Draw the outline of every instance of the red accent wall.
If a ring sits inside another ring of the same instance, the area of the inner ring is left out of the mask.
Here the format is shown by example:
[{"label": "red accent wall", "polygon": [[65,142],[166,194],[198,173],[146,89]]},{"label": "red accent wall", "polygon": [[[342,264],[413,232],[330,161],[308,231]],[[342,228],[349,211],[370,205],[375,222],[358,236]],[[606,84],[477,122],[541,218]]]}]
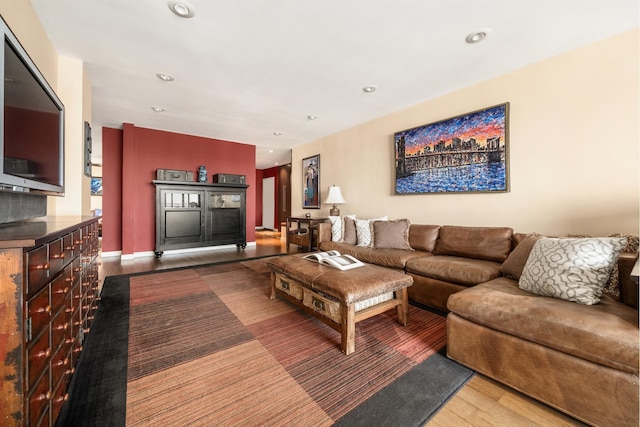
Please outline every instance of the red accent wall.
[{"label": "red accent wall", "polygon": [[[120,162],[122,170],[122,181],[120,196],[122,203],[121,247],[123,255],[153,251],[155,247],[155,187],[152,182],[156,177],[156,168],[194,171],[194,181],[201,164],[207,167],[209,183],[214,173],[223,173],[245,175],[249,186],[247,192],[246,232],[248,242],[255,241],[256,189],[255,146],[226,141],[138,127],[131,124],[124,124],[122,134],[122,156]],[[103,213],[111,209],[111,200],[103,195]],[[104,186],[110,185],[104,169],[107,161],[105,156],[103,163]],[[103,137],[118,137],[112,132],[103,132]],[[103,238],[103,251],[118,250],[106,247]],[[108,141],[102,145],[118,145]],[[103,226],[103,237],[106,231]]]},{"label": "red accent wall", "polygon": [[102,250],[105,252],[120,251],[122,248],[122,174],[123,142],[123,130],[102,127],[102,141],[103,163],[102,171],[103,175],[103,183],[109,184],[103,186]]}]

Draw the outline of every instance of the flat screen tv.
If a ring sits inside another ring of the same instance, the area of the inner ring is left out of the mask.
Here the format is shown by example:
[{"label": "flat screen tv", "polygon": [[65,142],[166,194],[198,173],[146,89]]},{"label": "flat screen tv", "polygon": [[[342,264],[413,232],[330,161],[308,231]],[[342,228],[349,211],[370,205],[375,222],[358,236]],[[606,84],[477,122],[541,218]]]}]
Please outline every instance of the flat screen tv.
[{"label": "flat screen tv", "polygon": [[2,76],[0,87],[0,100],[4,106],[0,119],[0,190],[64,196],[64,106],[10,29],[4,21],[0,20],[0,29],[4,42],[0,72]]}]

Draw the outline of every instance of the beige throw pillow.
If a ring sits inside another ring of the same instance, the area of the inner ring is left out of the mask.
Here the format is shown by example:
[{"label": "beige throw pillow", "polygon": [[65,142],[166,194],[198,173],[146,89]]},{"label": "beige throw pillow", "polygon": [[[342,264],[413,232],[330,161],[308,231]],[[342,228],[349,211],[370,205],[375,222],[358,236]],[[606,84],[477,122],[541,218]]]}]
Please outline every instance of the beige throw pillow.
[{"label": "beige throw pillow", "polygon": [[334,242],[339,242],[343,240],[343,219],[348,218],[355,219],[357,215],[347,215],[343,216],[328,216],[331,224],[331,240]]},{"label": "beige throw pillow", "polygon": [[386,221],[388,219],[387,215],[379,218],[367,219],[362,220],[358,219],[355,220],[356,227],[357,241],[358,246],[370,247],[372,242],[372,238],[371,223],[373,221],[382,220]]},{"label": "beige throw pillow", "polygon": [[339,242],[354,245],[357,243],[355,220],[351,218],[347,217],[343,217],[343,223],[342,240]]},{"label": "beige throw pillow", "polygon": [[535,294],[557,298],[575,302],[586,305],[593,305],[599,302],[604,287],[619,256],[620,252],[626,244],[626,238],[542,238],[535,242],[524,268],[519,281],[519,287],[524,290]]},{"label": "beige throw pillow", "polygon": [[384,221],[372,221],[373,238],[373,242],[372,246],[375,248],[381,248],[398,249],[413,250],[409,244],[408,238],[409,234],[410,221],[407,219],[398,219],[400,220]]}]

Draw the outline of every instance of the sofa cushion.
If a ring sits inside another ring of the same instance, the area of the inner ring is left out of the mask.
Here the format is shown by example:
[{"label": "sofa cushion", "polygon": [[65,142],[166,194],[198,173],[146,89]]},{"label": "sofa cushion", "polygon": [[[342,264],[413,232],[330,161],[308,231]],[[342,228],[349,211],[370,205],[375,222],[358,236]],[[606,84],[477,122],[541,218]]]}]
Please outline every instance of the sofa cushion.
[{"label": "sofa cushion", "polygon": [[531,234],[519,242],[509,255],[501,267],[501,271],[503,275],[516,279],[520,278],[525,265],[535,242],[541,238],[541,236],[537,234]]},{"label": "sofa cushion", "polygon": [[385,221],[372,221],[372,247],[378,249],[382,249],[386,248],[391,249],[398,249],[413,250],[409,244],[408,240],[410,223],[408,219],[397,219],[399,220]]},{"label": "sofa cushion", "polygon": [[451,226],[442,226],[439,231],[438,239],[436,243],[435,252],[438,255],[448,255],[494,261],[502,263],[506,260],[511,250],[511,239],[513,232],[512,228],[504,227],[473,227]]},{"label": "sofa cushion", "polygon": [[407,272],[418,274],[434,279],[461,285],[471,286],[494,279],[500,275],[500,265],[498,262],[442,255],[437,256],[414,258],[408,261],[405,268]]},{"label": "sofa cushion", "polygon": [[534,244],[524,268],[518,284],[521,289],[538,295],[549,296],[587,305],[597,304],[600,300],[603,289],[607,282],[622,250],[626,244],[626,239],[622,238],[541,238]]},{"label": "sofa cushion", "polygon": [[638,311],[605,296],[599,305],[588,306],[570,303],[566,301],[537,295],[519,289],[515,280],[503,276],[496,279],[462,291],[450,296],[447,305],[449,310],[470,321],[592,362],[638,375],[639,347]]},{"label": "sofa cushion", "polygon": [[323,251],[336,250],[343,254],[347,254],[355,257],[361,261],[372,264],[398,269],[404,269],[408,260],[418,257],[431,257],[432,253],[420,251],[397,249],[378,249],[328,241],[324,241],[320,243],[319,249]]},{"label": "sofa cushion", "polygon": [[409,230],[409,243],[412,248],[416,250],[431,252],[434,252],[435,246],[437,240],[440,227],[439,225],[431,225],[411,224]]},{"label": "sofa cushion", "polygon": [[343,240],[343,222],[345,217],[355,219],[357,215],[346,215],[344,216],[329,216],[329,220],[331,224],[331,240],[337,242]]}]

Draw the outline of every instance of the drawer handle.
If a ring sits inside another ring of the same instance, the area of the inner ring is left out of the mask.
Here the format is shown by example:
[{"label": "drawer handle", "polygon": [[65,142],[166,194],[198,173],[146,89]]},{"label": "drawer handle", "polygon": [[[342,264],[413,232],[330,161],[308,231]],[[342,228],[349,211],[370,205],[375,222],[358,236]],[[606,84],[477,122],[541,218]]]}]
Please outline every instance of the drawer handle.
[{"label": "drawer handle", "polygon": [[65,360],[58,360],[55,364],[55,366],[61,366],[68,365],[69,361],[68,358],[63,359]]},{"label": "drawer handle", "polygon": [[60,396],[55,399],[54,398],[54,402],[59,403],[67,401],[69,397],[69,394],[67,393],[66,392],[64,396]]},{"label": "drawer handle", "polygon": [[73,338],[69,338],[65,340],[65,344],[69,344],[73,343],[74,339]]},{"label": "drawer handle", "polygon": [[77,267],[72,270],[75,272],[81,272],[82,270],[82,268],[81,267]]},{"label": "drawer handle", "polygon": [[43,313],[50,314],[51,310],[51,306],[49,305],[45,306],[47,307],[41,307],[35,310],[35,314],[41,314]]},{"label": "drawer handle", "polygon": [[47,393],[45,394],[41,394],[37,396],[35,400],[40,401],[44,400],[48,400],[51,399],[52,394],[51,391],[47,391]]},{"label": "drawer handle", "polygon": [[68,323],[64,323],[64,324],[56,326],[55,329],[56,330],[67,330],[68,328]]},{"label": "drawer handle", "polygon": [[83,349],[83,347],[81,346],[78,347],[73,350],[76,353],[78,353],[82,351]]},{"label": "drawer handle", "polygon": [[51,353],[51,349],[46,349],[48,350],[39,351],[41,352],[36,353],[36,357],[39,358],[48,358]]},{"label": "drawer handle", "polygon": [[68,282],[73,282],[75,280],[75,276],[72,275],[72,276],[65,278],[65,281]]},{"label": "drawer handle", "polygon": [[[65,287],[64,289],[57,289],[52,292],[55,294],[65,294],[69,291],[69,287]],[[66,281],[70,281],[67,277]]]},{"label": "drawer handle", "polygon": [[320,300],[315,297],[312,297],[312,304],[314,308],[320,311],[325,311],[325,306],[324,302]]},{"label": "drawer handle", "polygon": [[47,262],[43,264],[38,264],[33,266],[32,269],[35,270],[47,270],[50,268],[50,264]]},{"label": "drawer handle", "polygon": [[73,246],[67,246],[63,249],[66,250],[73,250],[71,251],[75,250],[75,245],[71,245]]},{"label": "drawer handle", "polygon": [[281,280],[280,282],[283,289],[287,290],[288,292],[290,289],[290,285],[287,281]]},{"label": "drawer handle", "polygon": [[82,331],[86,334],[89,334],[91,329],[90,328],[86,328]]},{"label": "drawer handle", "polygon": [[56,259],[64,259],[65,257],[65,253],[62,253],[58,254],[53,254],[52,253],[51,258]]},{"label": "drawer handle", "polygon": [[75,368],[71,368],[66,370],[65,369],[65,374],[70,375],[74,373],[75,372]]}]

